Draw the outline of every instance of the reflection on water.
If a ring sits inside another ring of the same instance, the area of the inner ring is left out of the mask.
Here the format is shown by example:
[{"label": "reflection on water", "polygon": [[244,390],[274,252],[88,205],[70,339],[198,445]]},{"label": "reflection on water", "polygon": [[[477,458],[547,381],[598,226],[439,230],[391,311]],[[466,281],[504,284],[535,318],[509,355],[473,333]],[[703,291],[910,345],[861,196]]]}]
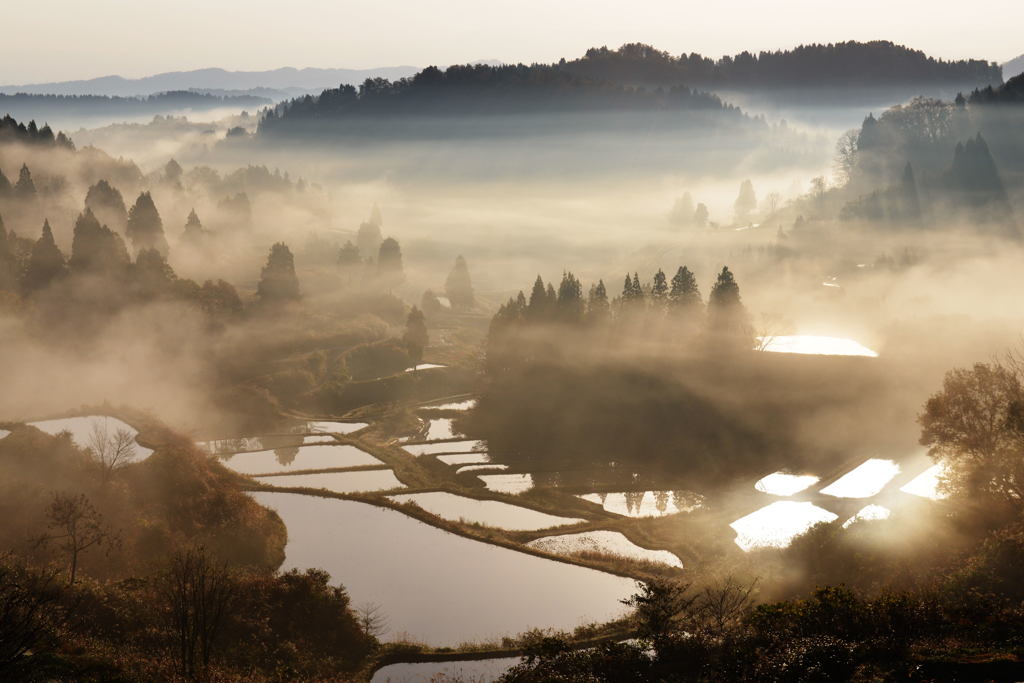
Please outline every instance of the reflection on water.
[{"label": "reflection on water", "polygon": [[874,504],[869,504],[863,508],[850,518],[843,523],[843,528],[847,528],[858,521],[867,520],[881,520],[888,519],[891,515],[891,511],[887,508],[883,506]]},{"label": "reflection on water", "polygon": [[436,456],[438,460],[450,465],[481,464],[490,463],[490,456],[484,452],[477,452],[475,453],[462,453]]},{"label": "reflection on water", "polygon": [[438,662],[399,663],[386,666],[376,671],[371,679],[371,683],[437,683],[463,681],[467,683],[489,683],[496,680],[512,667],[520,663],[521,659],[516,657],[487,659]]},{"label": "reflection on water", "polygon": [[456,470],[456,474],[467,472],[482,470],[508,470],[508,465],[502,464],[495,464],[476,464],[461,466]]},{"label": "reflection on water", "polygon": [[837,519],[836,515],[809,502],[777,501],[729,524],[737,534],[735,542],[744,551],[767,547],[786,547],[791,543],[792,539],[806,531],[816,524],[823,522],[831,522]]},{"label": "reflection on water", "polygon": [[310,432],[348,434],[367,427],[369,423],[361,422],[318,421],[308,423],[307,428]]},{"label": "reflection on water", "polygon": [[938,463],[931,466],[902,487],[901,486],[900,491],[910,494],[934,500],[940,500],[946,498],[948,494],[939,490],[940,480],[945,475],[945,463]]},{"label": "reflection on water", "polygon": [[691,511],[701,506],[704,497],[690,491],[655,491],[640,491],[609,493],[594,493],[577,496],[583,499],[602,506],[606,511],[625,516],[637,518],[648,517],[657,517]]},{"label": "reflection on water", "polygon": [[460,441],[422,444],[403,445],[404,449],[411,454],[417,456],[442,453],[458,453],[486,451],[486,445],[483,441],[469,440]]},{"label": "reflection on water", "polygon": [[406,487],[394,475],[392,469],[349,472],[340,472],[305,474],[291,474],[275,476],[255,477],[258,481],[275,487],[288,488],[300,487],[326,490],[338,493],[359,493],[398,489]]},{"label": "reflection on water", "polygon": [[877,357],[876,352],[851,339],[825,336],[807,335],[794,335],[790,336],[758,337],[764,351],[783,353]]},{"label": "reflection on water", "polygon": [[588,532],[542,537],[526,544],[530,547],[558,554],[571,555],[586,552],[596,552],[615,555],[682,568],[683,564],[675,554],[662,550],[650,550],[636,545],[620,532],[597,530]]},{"label": "reflection on water", "polygon": [[0,439],[2,439],[9,435],[11,432],[8,430],[0,429]]},{"label": "reflection on water", "polygon": [[548,560],[448,533],[395,511],[353,501],[286,493],[261,491],[250,494],[260,503],[277,510],[289,530],[283,569],[323,568],[331,574],[333,584],[343,583],[354,604],[377,603],[388,620],[391,639],[406,634],[411,638],[435,646],[497,638],[535,628],[572,629],[584,622],[603,621],[623,615],[627,609],[618,602],[635,592],[635,581],[590,569]]},{"label": "reflection on water", "polygon": [[522,493],[533,488],[533,480],[531,474],[493,474],[489,475],[478,475],[478,478],[484,483],[486,488],[496,492],[510,494],[514,495]]},{"label": "reflection on water", "polygon": [[775,472],[764,477],[755,483],[755,489],[762,492],[778,496],[791,496],[806,489],[819,481],[819,477],[812,475],[797,475],[780,472]]},{"label": "reflection on water", "polygon": [[457,410],[461,411],[468,410],[476,406],[476,399],[468,399],[457,402],[453,402],[437,405],[425,406],[431,409],[442,410]]},{"label": "reflection on water", "polygon": [[456,434],[452,428],[452,419],[448,418],[438,418],[429,421],[426,440],[432,441],[456,438]]},{"label": "reflection on water", "polygon": [[354,446],[331,444],[319,444],[288,449],[242,453],[230,456],[222,461],[226,467],[242,474],[267,474],[294,471],[352,467],[384,464],[380,460]]},{"label": "reflection on water", "polygon": [[850,498],[867,498],[878,494],[900,471],[900,466],[891,460],[881,459],[869,459],[822,490],[821,493],[835,497]]},{"label": "reflection on water", "polygon": [[[102,440],[108,441],[114,437],[119,430],[127,430],[133,437],[137,437],[138,433],[132,426],[114,417],[99,415],[92,415],[40,421],[28,423],[44,432],[54,436],[64,431],[69,432],[74,443],[83,449],[93,447],[94,433]],[[132,441],[134,451],[128,460],[133,462],[143,460],[153,453],[152,449],[146,448]]]},{"label": "reflection on water", "polygon": [[443,368],[447,366],[442,364],[424,363],[419,364],[414,367],[408,368],[404,372],[409,372],[439,368]]},{"label": "reflection on water", "polygon": [[517,531],[536,530],[585,522],[585,519],[561,517],[498,501],[478,500],[445,492],[430,492],[426,493],[395,495],[390,497],[397,502],[413,501],[421,508],[442,518],[456,521],[461,520]]}]

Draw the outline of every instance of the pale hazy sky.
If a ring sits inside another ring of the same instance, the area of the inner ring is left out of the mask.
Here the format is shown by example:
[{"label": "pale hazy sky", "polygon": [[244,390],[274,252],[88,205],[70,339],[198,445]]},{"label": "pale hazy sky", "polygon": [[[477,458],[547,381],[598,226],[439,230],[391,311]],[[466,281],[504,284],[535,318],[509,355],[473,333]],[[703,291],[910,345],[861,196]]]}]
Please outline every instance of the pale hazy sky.
[{"label": "pale hazy sky", "polygon": [[405,64],[421,66],[493,59],[512,62],[548,61],[580,55],[587,47],[640,41],[674,53],[698,52],[715,57],[740,51],[786,48],[802,43],[888,38],[945,58],[974,57],[1002,62],[1024,52],[1024,0],[777,0],[633,0],[625,3],[596,0],[331,0],[50,0],[17,3],[4,11],[0,37],[0,84],[88,78],[115,73],[131,77],[213,66],[244,70],[310,66],[362,68]]}]

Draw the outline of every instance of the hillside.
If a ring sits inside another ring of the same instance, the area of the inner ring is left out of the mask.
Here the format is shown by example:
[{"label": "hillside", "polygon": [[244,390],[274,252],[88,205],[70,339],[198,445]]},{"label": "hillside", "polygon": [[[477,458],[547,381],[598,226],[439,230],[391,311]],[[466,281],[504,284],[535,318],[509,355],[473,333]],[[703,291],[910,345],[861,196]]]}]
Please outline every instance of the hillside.
[{"label": "hillside", "polygon": [[1023,54],[1003,64],[1003,77],[1008,80],[1013,77],[1024,73],[1024,54]]}]

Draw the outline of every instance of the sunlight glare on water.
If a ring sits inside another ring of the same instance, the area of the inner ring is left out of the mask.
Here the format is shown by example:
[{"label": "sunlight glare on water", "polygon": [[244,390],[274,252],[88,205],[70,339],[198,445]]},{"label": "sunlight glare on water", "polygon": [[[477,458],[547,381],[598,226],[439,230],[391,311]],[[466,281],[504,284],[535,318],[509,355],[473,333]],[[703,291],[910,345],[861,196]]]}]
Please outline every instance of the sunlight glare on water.
[{"label": "sunlight glare on water", "polygon": [[758,337],[758,341],[762,344],[763,350],[769,352],[803,354],[878,357],[878,353],[851,339],[827,336],[807,335],[794,335],[790,336]]},{"label": "sunlight glare on water", "polygon": [[844,475],[820,491],[824,494],[842,498],[867,498],[878,494],[900,471],[900,466],[891,460],[873,458],[866,461],[853,470]]},{"label": "sunlight glare on water", "polygon": [[938,463],[931,466],[902,487],[901,486],[900,491],[917,496],[927,498],[934,500],[940,500],[946,498],[947,494],[939,490],[940,479],[943,475],[945,471],[945,467],[944,463]]},{"label": "sunlight glare on water", "polygon": [[855,515],[844,522],[842,526],[845,529],[858,521],[867,520],[881,520],[888,519],[891,515],[891,511],[886,507],[874,504],[869,504],[856,513]]},{"label": "sunlight glare on water", "polygon": [[806,489],[819,481],[819,477],[812,475],[798,475],[781,472],[775,472],[764,477],[755,483],[755,489],[764,493],[779,496],[791,496]]},{"label": "sunlight glare on water", "polygon": [[838,516],[809,502],[777,501],[733,522],[730,526],[737,534],[735,542],[744,552],[759,548],[773,547],[782,548],[788,546],[795,537],[805,532],[818,523],[834,521]]}]

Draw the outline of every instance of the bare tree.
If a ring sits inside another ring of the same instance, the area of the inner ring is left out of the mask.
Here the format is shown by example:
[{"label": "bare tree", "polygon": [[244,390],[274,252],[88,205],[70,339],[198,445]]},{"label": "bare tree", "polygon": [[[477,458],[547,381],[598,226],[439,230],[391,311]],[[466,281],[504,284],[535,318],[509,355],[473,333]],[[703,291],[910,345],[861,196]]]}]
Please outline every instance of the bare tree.
[{"label": "bare tree", "polygon": [[377,639],[386,632],[388,625],[387,618],[384,614],[380,605],[376,603],[365,603],[358,607],[356,612],[359,623],[365,633]]},{"label": "bare tree", "polygon": [[835,157],[833,165],[837,185],[841,186],[847,184],[851,178],[857,161],[859,130],[851,129],[842,135],[837,142]]},{"label": "bare tree", "polygon": [[118,538],[103,521],[102,517],[96,510],[84,494],[75,495],[57,492],[54,496],[47,510],[48,527],[51,531],[35,540],[36,547],[57,543],[59,547],[68,557],[69,584],[75,584],[80,556],[88,549],[105,544],[109,547],[118,543]]},{"label": "bare tree", "polygon": [[133,433],[129,430],[121,428],[116,430],[113,434],[110,433],[105,420],[101,422],[94,422],[89,442],[89,449],[101,467],[102,482],[106,484],[117,470],[132,461],[135,456],[135,438]]},{"label": "bare tree", "polygon": [[697,602],[700,627],[710,636],[720,638],[738,626],[753,604],[753,595],[757,580],[745,585],[731,576],[719,583],[705,587],[701,592]]},{"label": "bare tree", "polygon": [[179,672],[188,680],[204,680],[209,672],[210,663],[228,611],[236,599],[237,587],[225,563],[218,563],[210,558],[205,548],[201,546],[175,554],[161,581],[161,590],[167,606],[168,622],[175,640]]}]

